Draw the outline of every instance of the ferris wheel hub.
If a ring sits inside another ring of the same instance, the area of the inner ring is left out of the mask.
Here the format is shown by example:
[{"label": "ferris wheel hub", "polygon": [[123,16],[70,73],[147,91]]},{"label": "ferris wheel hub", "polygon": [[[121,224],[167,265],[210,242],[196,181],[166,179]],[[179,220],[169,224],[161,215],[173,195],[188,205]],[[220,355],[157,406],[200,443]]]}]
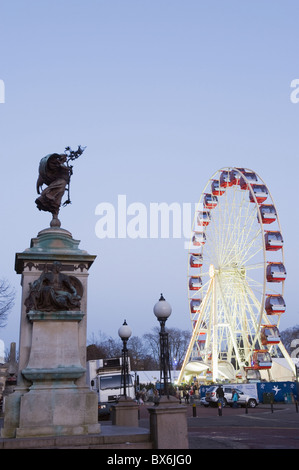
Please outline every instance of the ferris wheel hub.
[{"label": "ferris wheel hub", "polygon": [[209,268],[209,275],[211,279],[215,276],[215,269],[213,264],[211,264]]}]

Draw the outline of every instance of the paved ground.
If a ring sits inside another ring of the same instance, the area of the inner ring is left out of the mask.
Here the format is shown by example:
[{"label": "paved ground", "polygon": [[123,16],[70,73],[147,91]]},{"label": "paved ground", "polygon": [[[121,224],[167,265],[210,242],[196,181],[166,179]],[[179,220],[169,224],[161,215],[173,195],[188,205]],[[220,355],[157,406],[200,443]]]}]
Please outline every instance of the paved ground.
[{"label": "paved ground", "polygon": [[[189,449],[299,449],[299,416],[295,404],[284,404],[274,405],[273,412],[270,406],[261,404],[255,409],[248,409],[248,414],[244,408],[233,409],[229,407],[223,409],[222,416],[219,416],[217,408],[206,408],[197,404],[195,409],[196,413],[195,418],[193,415],[194,409],[192,405],[187,405],[187,414],[189,445]],[[141,432],[149,428],[149,414],[147,409],[149,405],[140,405],[140,412],[139,427]],[[102,427],[104,434],[119,432],[118,426],[111,426],[111,421],[101,421]],[[4,421],[0,418],[0,428]]]},{"label": "paved ground", "polygon": [[[269,404],[265,405],[261,404],[253,409],[248,409],[248,414],[244,408],[233,409],[229,407],[223,409],[222,416],[218,416],[218,409],[209,407],[196,406],[196,417],[193,417],[193,409],[192,405],[187,405],[189,445],[189,449],[299,449],[299,416],[295,404],[289,404],[273,405],[273,413]],[[146,427],[148,422],[146,406],[142,405],[140,413],[140,426]]]}]

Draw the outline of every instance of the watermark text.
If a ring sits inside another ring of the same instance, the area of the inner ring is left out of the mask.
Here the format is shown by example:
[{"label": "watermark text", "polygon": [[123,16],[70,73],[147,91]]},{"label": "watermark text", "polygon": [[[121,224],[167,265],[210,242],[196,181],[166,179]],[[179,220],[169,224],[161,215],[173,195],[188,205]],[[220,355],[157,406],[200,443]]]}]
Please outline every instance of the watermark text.
[{"label": "watermark text", "polygon": [[191,203],[181,203],[173,202],[169,204],[165,202],[158,203],[153,201],[147,206],[140,202],[135,202],[128,204],[126,195],[118,195],[116,208],[111,202],[103,202],[96,205],[95,214],[100,217],[95,226],[95,231],[96,235],[99,239],[110,238],[118,238],[122,239],[126,238],[135,239],[139,238],[144,239],[148,238],[153,239],[161,238],[163,239],[176,238],[174,239],[184,238],[186,243],[190,238],[192,224],[197,204]]},{"label": "watermark text", "polygon": [[290,97],[291,102],[295,104],[299,103],[299,79],[295,79],[291,81],[290,87],[293,88],[295,89],[291,92]]}]

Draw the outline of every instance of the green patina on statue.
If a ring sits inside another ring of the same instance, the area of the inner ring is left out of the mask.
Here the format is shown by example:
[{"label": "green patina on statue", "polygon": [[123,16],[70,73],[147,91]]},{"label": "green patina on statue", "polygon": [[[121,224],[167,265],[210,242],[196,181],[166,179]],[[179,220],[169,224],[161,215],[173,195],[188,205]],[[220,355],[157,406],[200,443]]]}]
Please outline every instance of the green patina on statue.
[{"label": "green patina on statue", "polygon": [[43,272],[39,278],[29,285],[29,295],[25,301],[27,314],[31,310],[48,311],[71,310],[79,310],[82,296],[83,294],[83,287],[80,281],[76,277],[67,275],[61,272],[62,264],[55,260],[50,268],[46,265]]},{"label": "green patina on statue", "polygon": [[[85,147],[78,146],[78,150],[74,151],[69,147],[65,147],[65,154],[52,153],[42,158],[39,165],[39,174],[36,187],[37,187],[37,192],[40,196],[35,201],[39,210],[46,211],[52,213],[52,220],[50,224],[51,227],[60,227],[60,222],[58,218],[59,211],[61,206],[62,198],[66,190],[68,191],[68,199],[62,204],[65,205],[70,204],[70,182],[73,166],[68,163],[78,158],[84,151]],[[44,184],[48,186],[44,189],[41,188]]]}]

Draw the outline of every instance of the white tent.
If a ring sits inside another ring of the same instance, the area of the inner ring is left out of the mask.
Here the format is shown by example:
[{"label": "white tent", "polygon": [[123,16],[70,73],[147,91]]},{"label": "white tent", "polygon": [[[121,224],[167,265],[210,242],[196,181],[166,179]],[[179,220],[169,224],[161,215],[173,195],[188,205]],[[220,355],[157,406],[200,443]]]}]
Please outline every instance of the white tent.
[{"label": "white tent", "polygon": [[[136,371],[136,373],[139,377],[139,383],[142,384],[146,385],[151,383],[154,384],[158,381],[160,381],[160,373],[159,369],[154,371]],[[174,382],[178,379],[179,371],[175,370],[174,370],[172,371],[171,372],[171,381]],[[133,370],[132,373],[134,372],[135,373]]]},{"label": "white tent", "polygon": [[[295,377],[293,372],[287,360],[283,358],[272,358],[272,366],[270,372],[271,380],[278,381],[294,381]],[[188,382],[192,377],[201,377],[205,378],[205,373],[210,366],[201,361],[190,361],[186,366],[184,372],[184,376]],[[222,361],[218,363],[219,373],[223,378],[223,380],[228,379],[226,380],[232,381],[236,380],[235,373],[234,369],[230,363],[225,361]],[[262,380],[269,381],[269,377],[268,370],[260,370]],[[299,364],[299,359],[295,358],[292,358],[293,362]]]},{"label": "white tent", "polygon": [[[272,380],[277,381],[294,381],[295,377],[293,372],[290,367],[286,359],[282,358],[272,358],[272,366],[270,371],[271,377]],[[269,380],[269,376],[267,370],[261,370],[260,372],[261,374],[261,378],[267,380]],[[299,359],[293,358],[295,359],[292,359],[295,364],[299,362]]]}]

